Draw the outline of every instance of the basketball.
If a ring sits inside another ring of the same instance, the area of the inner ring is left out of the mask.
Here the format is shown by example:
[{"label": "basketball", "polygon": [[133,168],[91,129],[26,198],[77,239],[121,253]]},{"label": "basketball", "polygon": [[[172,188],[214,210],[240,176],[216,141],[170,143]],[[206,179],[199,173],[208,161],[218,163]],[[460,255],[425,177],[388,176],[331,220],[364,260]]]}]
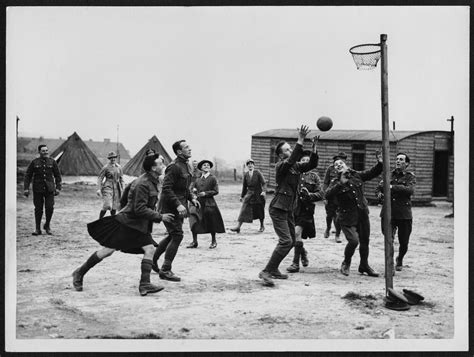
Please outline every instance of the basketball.
[{"label": "basketball", "polygon": [[317,127],[318,127],[320,131],[328,131],[332,128],[333,124],[332,119],[326,116],[321,116],[317,121]]}]

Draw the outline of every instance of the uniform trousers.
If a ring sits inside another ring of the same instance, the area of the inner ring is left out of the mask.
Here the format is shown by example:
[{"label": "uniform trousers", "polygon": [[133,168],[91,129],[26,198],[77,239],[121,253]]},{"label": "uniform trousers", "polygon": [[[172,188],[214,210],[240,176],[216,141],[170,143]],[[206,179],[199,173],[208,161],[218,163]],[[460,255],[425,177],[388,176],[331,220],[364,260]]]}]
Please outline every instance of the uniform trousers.
[{"label": "uniform trousers", "polygon": [[352,226],[341,224],[342,230],[348,242],[345,248],[344,254],[346,263],[350,264],[353,255],[358,245],[359,245],[360,263],[362,265],[368,264],[369,248],[370,227],[370,223],[368,214],[364,211],[359,209],[358,212],[358,220],[356,225]]},{"label": "uniform trousers", "polygon": [[44,207],[46,217],[46,221],[45,225],[48,227],[52,217],[54,209],[54,192],[37,192],[33,191],[33,201],[35,209],[35,219],[36,227],[39,231],[40,227],[43,213],[43,205]]},{"label": "uniform trousers", "polygon": [[165,252],[164,263],[163,261],[162,270],[167,271],[171,270],[172,263],[177,253],[180,244],[182,240],[184,235],[183,230],[183,226],[184,218],[181,216],[175,214],[174,220],[171,222],[163,222],[167,230],[168,236],[163,239],[158,245],[157,252]]},{"label": "uniform trousers", "polygon": [[[412,231],[412,219],[391,219],[392,233],[392,246],[393,244],[398,230],[399,251],[398,258],[401,264],[404,257],[408,250],[409,239]],[[383,217],[381,221],[382,227],[382,232],[384,232],[384,222]],[[393,245],[392,248],[393,251]]]},{"label": "uniform trousers", "polygon": [[275,271],[283,259],[287,256],[294,244],[295,240],[295,224],[293,211],[286,211],[278,208],[270,207],[269,212],[275,232],[278,237],[278,242],[268,263],[264,270],[268,272]]}]

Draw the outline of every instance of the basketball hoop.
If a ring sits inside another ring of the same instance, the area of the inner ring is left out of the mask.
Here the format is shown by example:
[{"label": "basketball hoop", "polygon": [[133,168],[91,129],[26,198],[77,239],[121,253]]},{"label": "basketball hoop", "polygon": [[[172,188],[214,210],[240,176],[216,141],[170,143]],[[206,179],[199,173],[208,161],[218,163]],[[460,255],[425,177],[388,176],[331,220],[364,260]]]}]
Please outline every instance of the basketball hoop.
[{"label": "basketball hoop", "polygon": [[371,70],[375,68],[377,64],[381,57],[381,44],[361,44],[363,45],[352,46],[349,50],[353,57],[355,63],[358,70]]}]

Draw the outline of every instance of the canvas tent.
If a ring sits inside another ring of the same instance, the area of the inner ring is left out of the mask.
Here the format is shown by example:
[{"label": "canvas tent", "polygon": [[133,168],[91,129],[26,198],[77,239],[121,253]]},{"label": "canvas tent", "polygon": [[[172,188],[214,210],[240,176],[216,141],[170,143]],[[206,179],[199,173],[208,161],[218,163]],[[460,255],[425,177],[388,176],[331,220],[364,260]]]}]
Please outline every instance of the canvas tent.
[{"label": "canvas tent", "polygon": [[98,175],[102,167],[102,165],[95,155],[82,140],[75,131],[71,136],[54,151],[51,156],[57,162],[62,175],[71,176],[83,176]]},{"label": "canvas tent", "polygon": [[171,158],[161,143],[155,135],[140,149],[140,150],[123,168],[124,174],[131,176],[140,176],[143,172],[142,168],[142,164],[146,154],[146,151],[151,148],[155,150],[159,154],[163,155],[165,162],[165,164],[169,164],[171,162]]}]

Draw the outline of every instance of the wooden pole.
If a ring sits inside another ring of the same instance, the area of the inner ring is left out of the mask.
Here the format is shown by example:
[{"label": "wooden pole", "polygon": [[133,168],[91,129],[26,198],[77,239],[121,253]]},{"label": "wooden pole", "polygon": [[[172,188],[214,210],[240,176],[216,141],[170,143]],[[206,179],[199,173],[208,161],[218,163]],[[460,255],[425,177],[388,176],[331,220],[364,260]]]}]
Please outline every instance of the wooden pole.
[{"label": "wooden pole", "polygon": [[119,145],[119,125],[117,125],[117,138],[116,149],[118,158],[118,162],[120,165],[120,160]]},{"label": "wooden pole", "polygon": [[393,288],[393,244],[392,239],[391,216],[390,168],[390,155],[389,132],[389,119],[388,96],[388,72],[386,34],[380,34],[381,54],[381,95],[382,117],[382,143],[383,165],[383,178],[384,200],[383,209],[384,207],[383,223],[385,247],[385,272],[386,294],[388,294],[388,288]]}]

